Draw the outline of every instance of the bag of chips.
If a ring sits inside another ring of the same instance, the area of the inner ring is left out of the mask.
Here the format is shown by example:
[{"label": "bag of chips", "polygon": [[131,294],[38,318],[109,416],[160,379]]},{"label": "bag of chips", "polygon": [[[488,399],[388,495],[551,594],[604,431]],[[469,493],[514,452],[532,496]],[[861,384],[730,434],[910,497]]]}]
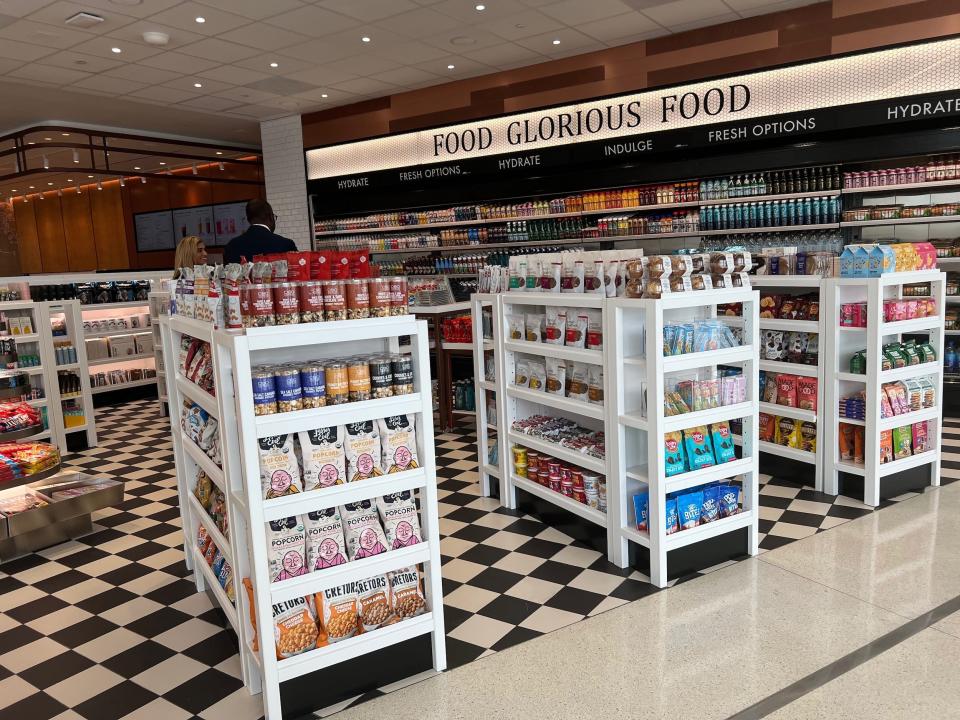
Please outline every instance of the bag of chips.
[{"label": "bag of chips", "polygon": [[392,614],[390,604],[390,587],[386,575],[377,575],[365,580],[357,581],[356,585],[360,623],[363,632],[368,632],[376,629],[390,620]]},{"label": "bag of chips", "polygon": [[770,360],[782,360],[786,358],[786,351],[784,341],[784,331],[766,330],[762,332],[763,352],[763,359]]},{"label": "bag of chips", "polygon": [[373,420],[345,424],[345,444],[346,466],[348,482],[354,482],[384,474],[380,465],[381,459],[381,444],[380,437],[376,424]]},{"label": "bag of chips", "polygon": [[420,467],[417,452],[417,441],[415,425],[416,421],[415,415],[400,415],[383,418],[377,421],[382,451],[382,466],[388,474],[402,472]]},{"label": "bag of chips", "polygon": [[728,421],[723,421],[709,425],[714,454],[717,464],[720,464],[736,460],[735,448],[731,431],[730,426]]},{"label": "bag of chips", "polygon": [[685,471],[685,464],[682,433],[678,431],[664,433],[665,455],[665,474],[667,477],[681,473]]},{"label": "bag of chips", "polygon": [[310,571],[323,569],[347,563],[347,557],[341,518],[337,507],[332,507],[310,512],[302,516],[305,532],[307,566]]},{"label": "bag of chips", "polygon": [[633,501],[634,505],[637,530],[643,533],[649,533],[648,514],[648,501],[649,495],[646,491],[633,496]]},{"label": "bag of chips", "polygon": [[332,426],[312,429],[298,433],[303,474],[304,486],[307,491],[339,485],[346,483],[346,474],[344,444],[345,431],[343,426]]},{"label": "bag of chips", "polygon": [[793,418],[783,417],[777,418],[777,435],[776,442],[780,445],[795,448],[800,448],[800,441],[798,436],[799,422]]},{"label": "bag of chips", "polygon": [[813,377],[799,376],[796,383],[797,407],[816,412],[817,410],[817,402],[818,382],[817,378]]},{"label": "bag of chips", "polygon": [[408,547],[422,542],[422,538],[416,504],[411,490],[388,494],[377,499],[377,505],[385,533],[388,547],[392,550],[404,547]]},{"label": "bag of chips", "polygon": [[195,495],[203,508],[209,511],[211,505],[213,490],[213,483],[202,469],[198,471],[195,489]]},{"label": "bag of chips", "polygon": [[340,507],[340,514],[343,524],[349,558],[351,561],[373,556],[385,552],[387,548],[387,541],[379,522],[378,513],[373,500],[367,499],[354,503],[350,503]]},{"label": "bag of chips", "polygon": [[665,528],[666,534],[673,534],[679,530],[678,519],[677,502],[675,498],[667,498],[665,506]]},{"label": "bag of chips", "polygon": [[685,451],[690,472],[706,467],[713,466],[715,462],[708,430],[706,426],[696,426],[683,431]]},{"label": "bag of chips", "polygon": [[269,573],[272,583],[303,575],[307,573],[305,528],[300,516],[292,516],[287,518],[269,521],[267,525],[268,551],[268,561]]},{"label": "bag of chips", "polygon": [[319,614],[320,623],[327,642],[334,643],[354,636],[359,631],[356,583],[350,582],[343,585],[325,589],[315,596]]},{"label": "bag of chips", "polygon": [[739,513],[739,487],[734,485],[718,485],[719,513],[720,518],[730,517]]},{"label": "bag of chips", "polygon": [[760,441],[769,442],[775,442],[776,436],[776,417],[766,413],[760,413],[758,421],[758,432]]},{"label": "bag of chips", "polygon": [[426,603],[419,572],[416,566],[411,566],[387,574],[390,592],[390,607],[393,617],[400,620],[421,615],[426,611]]},{"label": "bag of chips", "polygon": [[699,491],[679,495],[676,499],[678,517],[680,525],[680,530],[690,529],[698,526],[700,523],[701,510],[703,502],[703,493]]},{"label": "bag of chips", "polygon": [[312,650],[321,645],[313,595],[279,602],[272,603],[274,631],[277,658],[281,660]]},{"label": "bag of chips", "polygon": [[703,524],[715,521],[719,518],[720,507],[719,504],[719,485],[710,485],[705,487],[702,492],[702,502],[700,516],[700,523]]},{"label": "bag of chips", "polygon": [[797,407],[797,386],[798,376],[790,374],[779,374],[777,377],[777,404],[789,407]]},{"label": "bag of chips", "polygon": [[800,449],[812,453],[816,453],[816,434],[817,432],[816,423],[804,421],[800,425],[799,433],[800,445]]},{"label": "bag of chips", "polygon": [[295,454],[293,433],[285,435],[271,436],[258,439],[258,449],[261,484],[265,500],[302,492],[303,488],[298,464]]}]

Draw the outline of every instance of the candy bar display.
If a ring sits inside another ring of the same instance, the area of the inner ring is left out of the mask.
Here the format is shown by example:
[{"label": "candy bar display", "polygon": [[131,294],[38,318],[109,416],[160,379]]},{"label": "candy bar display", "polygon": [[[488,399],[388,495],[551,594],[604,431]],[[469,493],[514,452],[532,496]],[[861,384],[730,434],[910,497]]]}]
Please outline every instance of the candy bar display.
[{"label": "candy bar display", "polygon": [[0,444],[0,485],[7,483],[24,479],[59,467],[61,458],[57,447],[46,443],[24,442]]},{"label": "candy bar display", "polygon": [[[667,495],[665,507],[665,530],[668,535],[739,514],[742,509],[740,503],[741,488],[739,484],[711,483]],[[636,529],[649,536],[649,492],[641,492],[632,496]]]},{"label": "candy bar display", "polygon": [[0,442],[3,442],[4,434],[36,429],[39,433],[43,428],[43,418],[40,410],[24,402],[0,402]]},{"label": "candy bar display", "polygon": [[957,169],[960,164],[956,155],[942,155],[931,158],[926,164],[921,165],[865,171],[843,172],[843,187],[849,189],[867,189],[880,188],[890,185],[903,185],[930,182],[936,182],[956,179],[960,174]]},{"label": "candy bar display", "polygon": [[538,438],[585,455],[601,459],[605,458],[605,440],[603,431],[594,431],[581,427],[571,420],[540,415],[535,415],[527,418],[514,420],[511,426],[511,431]]},{"label": "candy bar display", "polygon": [[[894,322],[925,317],[932,317],[938,314],[936,301],[932,298],[908,298],[883,301],[883,314],[885,322]],[[868,314],[866,302],[841,304],[839,323],[841,327],[867,327]]]},{"label": "candy bar display", "polygon": [[592,404],[603,405],[604,399],[602,366],[589,363],[568,361],[549,357],[537,359],[518,359],[515,363],[514,386],[569,398]]},{"label": "candy bar display", "polygon": [[[905,342],[895,342],[882,346],[881,370],[888,370],[934,362],[937,360],[936,351],[930,342],[917,342],[911,339]],[[849,373],[866,374],[866,350],[861,350],[852,355],[849,364]]]},{"label": "candy bar display", "polygon": [[157,376],[157,371],[153,368],[119,368],[108,371],[100,371],[90,374],[90,384],[92,388],[104,388],[116,386],[120,387],[131,383],[153,378]]},{"label": "candy bar display", "polygon": [[409,394],[414,392],[413,360],[407,354],[378,354],[265,366],[251,368],[255,415],[267,415]]},{"label": "candy bar display", "polygon": [[606,480],[600,475],[519,445],[512,447],[513,463],[513,471],[516,476],[530,480],[599,511],[606,513]]},{"label": "candy bar display", "polygon": [[819,352],[819,334],[813,333],[772,330],[764,330],[760,332],[761,345],[761,359],[767,360],[809,365],[817,365]]},{"label": "candy bar display", "polygon": [[449,316],[443,318],[440,329],[442,340],[449,343],[472,343],[473,337],[472,315],[468,314],[463,315]]}]

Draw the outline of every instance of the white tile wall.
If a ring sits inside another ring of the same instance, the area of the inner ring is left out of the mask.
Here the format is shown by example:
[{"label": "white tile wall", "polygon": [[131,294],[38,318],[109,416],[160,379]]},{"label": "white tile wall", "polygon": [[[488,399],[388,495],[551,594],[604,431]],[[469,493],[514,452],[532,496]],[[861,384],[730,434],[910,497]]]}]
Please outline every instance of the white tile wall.
[{"label": "white tile wall", "polygon": [[261,122],[260,128],[267,198],[278,217],[276,232],[293,240],[301,250],[309,250],[311,246],[311,227],[307,193],[301,119],[299,115]]}]

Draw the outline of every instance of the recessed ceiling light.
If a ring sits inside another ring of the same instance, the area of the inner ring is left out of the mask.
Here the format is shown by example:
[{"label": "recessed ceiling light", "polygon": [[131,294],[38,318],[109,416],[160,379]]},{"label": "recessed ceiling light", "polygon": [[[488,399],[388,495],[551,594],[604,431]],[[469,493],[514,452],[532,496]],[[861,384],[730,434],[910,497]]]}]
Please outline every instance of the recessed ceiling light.
[{"label": "recessed ceiling light", "polygon": [[44,140],[46,141],[50,141],[53,139],[49,137],[45,137]]},{"label": "recessed ceiling light", "polygon": [[368,43],[371,42],[371,38],[367,36],[364,36],[361,38],[362,42]]},{"label": "recessed ceiling light", "polygon": [[552,42],[553,45],[559,45],[561,41],[558,39],[554,39]]},{"label": "recessed ceiling light", "polygon": [[118,54],[122,52],[121,48],[117,47],[112,47],[111,50],[113,53]]},{"label": "recessed ceiling light", "polygon": [[87,175],[88,179],[91,179],[95,176],[91,175]]},{"label": "recessed ceiling light", "polygon": [[272,68],[276,68],[280,65],[276,62],[272,62],[268,65]]},{"label": "recessed ceiling light", "polygon": [[328,94],[324,93],[322,93],[321,96],[323,98],[328,98]]},{"label": "recessed ceiling light", "polygon": [[483,4],[478,4],[474,7],[476,11],[481,12],[485,10],[486,6]]},{"label": "recessed ceiling light", "polygon": [[448,71],[449,70],[455,69],[455,65],[453,64],[448,64],[447,67]]},{"label": "recessed ceiling light", "polygon": [[69,178],[68,177],[67,182],[73,182],[75,181],[71,178]]},{"label": "recessed ceiling light", "polygon": [[48,186],[52,186],[55,184],[52,182],[47,182]]},{"label": "recessed ceiling light", "polygon": [[133,170],[139,170],[142,168],[139,166],[134,166]]},{"label": "recessed ceiling light", "polygon": [[164,166],[166,165],[166,163],[161,161],[160,163],[159,161],[159,165]]},{"label": "recessed ceiling light", "polygon": [[195,88],[202,88],[202,84],[198,82],[197,82],[193,84]]},{"label": "recessed ceiling light", "polygon": [[224,153],[221,151],[216,151],[215,155],[221,155]]},{"label": "recessed ceiling light", "polygon": [[36,143],[32,141],[28,141],[27,145],[33,145]]},{"label": "recessed ceiling light", "polygon": [[196,23],[201,24],[205,23],[206,21],[205,17],[199,16],[195,18]]},{"label": "recessed ceiling light", "polygon": [[35,189],[35,186],[29,186],[29,189]]},{"label": "recessed ceiling light", "polygon": [[70,135],[70,133],[67,133],[65,132],[60,134],[64,137],[69,137]]}]

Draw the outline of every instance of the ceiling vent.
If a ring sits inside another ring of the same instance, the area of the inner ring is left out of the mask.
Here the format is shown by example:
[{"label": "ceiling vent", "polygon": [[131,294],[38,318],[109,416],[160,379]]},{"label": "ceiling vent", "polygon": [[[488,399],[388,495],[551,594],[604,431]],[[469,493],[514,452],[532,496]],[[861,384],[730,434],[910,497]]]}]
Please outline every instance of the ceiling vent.
[{"label": "ceiling vent", "polygon": [[86,29],[96,26],[104,21],[104,18],[94,14],[86,12],[79,12],[66,19],[65,24],[74,27]]}]

